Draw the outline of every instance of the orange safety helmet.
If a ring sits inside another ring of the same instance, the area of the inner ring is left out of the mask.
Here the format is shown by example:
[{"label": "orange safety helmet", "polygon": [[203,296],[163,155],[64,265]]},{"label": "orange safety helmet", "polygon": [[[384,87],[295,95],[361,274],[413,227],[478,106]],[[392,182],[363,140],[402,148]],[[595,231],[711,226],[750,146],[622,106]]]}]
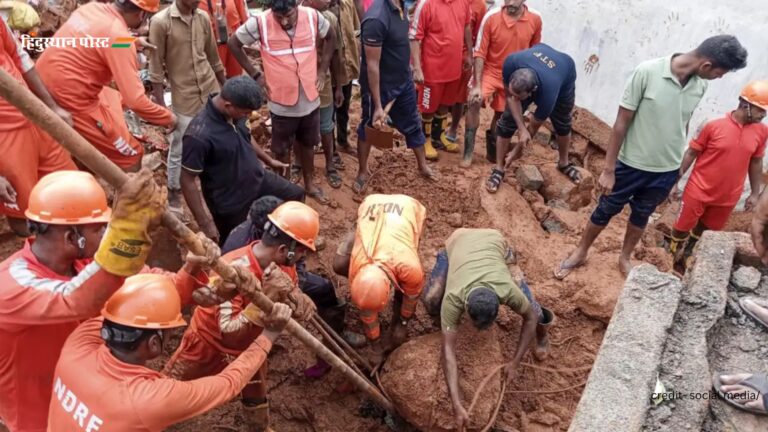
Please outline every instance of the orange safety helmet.
[{"label": "orange safety helmet", "polygon": [[118,324],[141,329],[167,329],[185,326],[186,322],[182,318],[180,297],[173,281],[169,276],[158,274],[139,274],[127,278],[121,288],[116,291],[106,303],[101,312],[105,319]]},{"label": "orange safety helmet", "polygon": [[155,13],[159,11],[159,7],[160,1],[158,0],[129,0],[135,5],[143,10],[151,13]]},{"label": "orange safety helmet", "polygon": [[273,212],[268,215],[268,220],[276,227],[301,244],[314,251],[316,250],[315,243],[319,233],[319,216],[317,212],[306,204],[296,201],[288,201],[276,208]]},{"label": "orange safety helmet", "polygon": [[390,280],[384,270],[375,264],[367,264],[360,268],[360,269],[351,282],[350,287],[352,301],[360,310],[379,312],[385,308],[388,302],[391,288]]},{"label": "orange safety helmet", "polygon": [[105,191],[92,174],[81,171],[65,171],[52,172],[39,180],[30,193],[28,205],[25,215],[29,220],[41,223],[59,225],[76,225],[98,223],[108,223],[111,216],[111,210],[108,205]]},{"label": "orange safety helmet", "polygon": [[765,110],[768,110],[768,81],[764,80],[760,81],[752,81],[743,88],[741,92],[740,97],[751,104],[759,107]]}]

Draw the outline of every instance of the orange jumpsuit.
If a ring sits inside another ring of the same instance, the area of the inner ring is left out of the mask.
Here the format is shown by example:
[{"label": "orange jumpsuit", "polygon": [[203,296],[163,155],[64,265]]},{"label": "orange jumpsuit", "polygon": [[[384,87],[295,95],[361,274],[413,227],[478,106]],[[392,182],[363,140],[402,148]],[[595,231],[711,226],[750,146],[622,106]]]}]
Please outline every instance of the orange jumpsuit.
[{"label": "orange jumpsuit", "polygon": [[253,374],[265,360],[273,343],[263,335],[218,375],[185,382],[166,377],[160,373],[146,367],[124,363],[113,356],[100,336],[103,318],[95,318],[87,321],[77,328],[64,346],[56,368],[49,413],[48,432],[117,431],[123,432],[160,431],[174,424],[199,415],[231,400],[249,381]]},{"label": "orange jumpsuit", "polygon": [[[0,416],[12,432],[38,432],[46,430],[47,416],[53,382],[53,372],[64,342],[82,320],[98,315],[106,300],[122,285],[124,278],[112,275],[103,270],[97,263],[89,259],[77,261],[74,266],[79,275],[71,278],[57,274],[40,262],[31,251],[32,240],[27,240],[23,249],[12,255],[0,264],[0,357]],[[189,275],[180,271],[176,281],[183,301],[189,302],[195,282]],[[144,271],[160,272],[162,270],[150,270],[145,267]]]},{"label": "orange jumpsuit", "polygon": [[[396,288],[403,293],[404,297],[400,312],[401,316],[405,318],[411,317],[415,311],[416,303],[423,287],[424,274],[418,253],[418,247],[426,216],[426,209],[418,200],[406,195],[392,195],[374,194],[366,197],[359,207],[356,232],[350,259],[349,276],[350,282],[354,279],[361,267],[374,262],[384,268],[397,283]],[[377,313],[362,311],[361,316],[367,328],[366,333],[375,340],[380,332]]]},{"label": "orange jumpsuit", "polygon": [[[72,113],[76,130],[102,153],[123,169],[139,163],[143,152],[141,144],[131,135],[125,121],[122,106],[128,107],[147,122],[167,127],[173,122],[173,114],[168,110],[150,101],[139,78],[136,48],[132,43],[129,48],[87,47],[87,36],[108,38],[110,44],[120,42],[118,38],[131,37],[130,31],[120,15],[111,4],[90,2],[76,9],[54,36],[58,38],[74,37],[79,42],[73,47],[48,47],[37,62],[37,69],[44,83],[60,105]],[[106,87],[114,80],[119,91]]]},{"label": "orange jumpsuit", "polygon": [[[244,0],[200,0],[198,8],[209,13],[214,35],[218,42],[218,29],[216,23],[216,14],[225,13],[228,37],[232,37],[237,28],[246,22],[249,17]],[[230,52],[226,43],[217,45],[218,53],[226,71],[226,77],[229,78],[238,76],[242,74],[243,70],[241,66]],[[211,14],[209,7],[209,1],[213,7],[215,14]],[[222,5],[224,5],[226,10],[222,11]]]},{"label": "orange jumpsuit", "polygon": [[[17,193],[16,203],[2,203],[0,213],[15,218],[23,218],[31,190],[40,178],[49,173],[60,170],[75,170],[76,168],[67,151],[56,142],[51,137],[29,121],[26,117],[4,98],[0,98],[0,141],[2,152],[0,160],[0,175],[8,180]],[[22,75],[32,69],[33,64],[24,65],[19,54],[20,48],[4,20],[0,22],[0,67],[9,74],[23,87],[28,87]]]},{"label": "orange jumpsuit", "polygon": [[[247,320],[241,313],[249,302],[240,295],[236,295],[232,300],[213,307],[196,307],[189,326],[185,332],[178,348],[166,365],[163,372],[174,378],[184,380],[195,379],[220,373],[261,334],[263,329]],[[253,243],[228,253],[223,258],[233,264],[248,265],[255,276],[261,281],[263,272],[252,251]],[[256,383],[245,387],[242,392],[244,398],[260,398],[265,396],[265,388]],[[280,266],[297,285],[298,279],[294,266]],[[266,374],[267,364],[265,361],[258,374],[263,384]]]}]

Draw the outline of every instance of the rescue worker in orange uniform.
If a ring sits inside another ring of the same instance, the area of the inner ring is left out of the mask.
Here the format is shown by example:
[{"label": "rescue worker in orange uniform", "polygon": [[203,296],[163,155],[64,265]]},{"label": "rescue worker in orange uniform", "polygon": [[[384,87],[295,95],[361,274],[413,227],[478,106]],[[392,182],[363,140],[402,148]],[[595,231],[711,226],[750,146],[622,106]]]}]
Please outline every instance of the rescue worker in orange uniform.
[{"label": "rescue worker in orange uniform", "polygon": [[245,1],[241,0],[200,0],[198,8],[209,14],[214,36],[217,42],[217,48],[221,61],[225,68],[226,74],[226,78],[232,78],[242,74],[243,69],[229,50],[227,43],[228,39],[232,37],[237,28],[244,24],[249,17],[248,12],[245,7]]},{"label": "rescue worker in orange uniform", "polygon": [[[262,291],[274,301],[281,301],[288,297],[296,300],[295,317],[303,321],[313,315],[316,309],[311,299],[299,290],[295,262],[309,251],[315,251],[315,243],[319,230],[319,217],[316,211],[302,202],[290,201],[281,205],[270,214],[261,239],[227,254],[222,258],[232,263],[246,266],[262,284]],[[220,373],[237,356],[249,347],[263,332],[262,312],[244,296],[239,294],[230,300],[214,307],[197,308],[177,350],[165,366],[164,373],[174,379],[191,380]],[[266,382],[267,365],[265,361],[254,376],[254,381],[246,386],[241,392],[244,418],[250,432],[269,431],[269,407]],[[273,288],[273,282],[278,274],[290,278],[290,293]]]},{"label": "rescue worker in orange uniform", "polygon": [[159,275],[138,275],[126,279],[125,283],[109,300],[102,311],[102,317],[90,319],[76,329],[65,345],[55,371],[55,379],[49,413],[48,432],[117,431],[123,432],[160,431],[174,424],[201,414],[229,401],[242,389],[265,361],[274,341],[284,329],[290,318],[291,310],[287,305],[276,302],[269,316],[264,318],[265,328],[259,337],[252,341],[240,355],[216,375],[186,382],[169,378],[145,366],[146,362],[162,355],[167,330],[187,325],[181,315],[182,301],[170,277]]},{"label": "rescue worker in orange uniform", "polygon": [[[0,416],[11,432],[38,432],[45,431],[55,365],[64,342],[82,320],[95,316],[107,300],[122,284],[125,278],[140,271],[149,271],[144,266],[152,241],[148,233],[158,221],[165,203],[165,193],[153,182],[151,172],[144,170],[130,178],[118,193],[114,212],[108,206],[105,192],[91,174],[78,171],[60,171],[43,177],[31,191],[29,207],[26,213],[34,237],[26,241],[24,248],[0,263],[0,405]],[[199,271],[189,263],[175,276],[176,282],[190,296],[193,288],[197,286],[191,274]],[[212,259],[218,256],[218,248],[209,240],[206,256]]]},{"label": "rescue worker in orange uniform", "polygon": [[[0,175],[6,178],[15,192],[14,199],[3,201],[0,212],[6,216],[10,227],[18,235],[25,236],[29,235],[24,214],[28,204],[30,191],[40,178],[49,173],[60,170],[72,170],[76,168],[68,152],[38,127],[31,122],[7,100],[0,98],[0,143],[2,143],[3,156],[0,160]],[[33,62],[15,39],[5,21],[0,19],[0,68],[10,75],[22,86],[27,87],[61,118],[72,125],[71,114],[58,105],[40,79]]]},{"label": "rescue worker in orange uniform", "polygon": [[[143,147],[129,131],[123,113],[123,106],[132,110],[140,117],[151,124],[175,128],[177,118],[171,111],[152,102],[145,94],[144,87],[138,75],[137,51],[130,30],[139,28],[149,14],[159,11],[159,0],[115,0],[110,4],[91,2],[77,8],[63,26],[55,33],[54,38],[75,38],[74,46],[48,47],[36,63],[42,79],[55,99],[72,114],[75,130],[113,162],[128,172],[140,169]],[[101,47],[89,46],[98,43],[98,38],[107,38],[111,46]],[[120,92],[108,86],[113,80]]]},{"label": "rescue worker in orange uniform", "polygon": [[[359,207],[356,230],[347,236],[337,250],[333,265],[335,272],[349,279],[352,302],[359,308],[367,339],[374,343],[374,349],[380,353],[401,343],[406,335],[408,321],[413,316],[418,299],[423,287],[424,275],[418,253],[418,247],[426,216],[426,209],[418,200],[405,195],[394,195],[374,194],[366,197]],[[378,315],[387,305],[393,286],[395,290],[393,310],[393,323],[390,327],[391,335],[386,344],[380,341],[381,332]]]}]

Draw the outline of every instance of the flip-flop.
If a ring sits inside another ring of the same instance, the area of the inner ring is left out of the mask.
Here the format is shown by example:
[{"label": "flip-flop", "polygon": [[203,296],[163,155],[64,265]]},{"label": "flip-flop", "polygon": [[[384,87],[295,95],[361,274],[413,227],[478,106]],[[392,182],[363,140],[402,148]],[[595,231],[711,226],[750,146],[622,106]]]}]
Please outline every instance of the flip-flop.
[{"label": "flip-flop", "polygon": [[553,272],[554,277],[559,280],[563,280],[574,270],[586,264],[586,259],[580,263],[569,267],[564,267],[563,265],[567,258],[566,258],[559,262],[557,269],[556,267]]},{"label": "flip-flop", "polygon": [[308,196],[314,199],[319,203],[323,205],[326,205],[330,203],[330,200],[319,187],[317,188],[316,188],[314,192],[308,192],[307,195]]},{"label": "flip-flop", "polygon": [[341,187],[342,183],[342,179],[339,175],[336,169],[326,170],[326,179],[328,183],[332,188],[337,189]]},{"label": "flip-flop", "polygon": [[352,189],[355,194],[360,195],[364,194],[367,188],[369,179],[363,180],[358,179],[360,178],[356,178],[353,183],[352,185]]},{"label": "flip-flop", "polygon": [[744,304],[745,300],[749,300],[761,306],[766,307],[765,304],[766,302],[759,298],[750,296],[746,296],[739,299],[739,304],[742,310],[748,315],[761,325],[766,328],[768,328],[768,324],[747,308]]},{"label": "flip-flop", "polygon": [[725,374],[716,371],[713,376],[713,387],[722,400],[729,405],[735,408],[758,415],[768,415],[768,410],[766,401],[768,397],[768,375],[764,374],[752,374],[750,377],[735,384],[750,388],[763,395],[764,401],[762,409],[748,407],[742,404],[735,402],[733,398],[728,396],[722,390],[723,383],[720,381],[720,377]]}]

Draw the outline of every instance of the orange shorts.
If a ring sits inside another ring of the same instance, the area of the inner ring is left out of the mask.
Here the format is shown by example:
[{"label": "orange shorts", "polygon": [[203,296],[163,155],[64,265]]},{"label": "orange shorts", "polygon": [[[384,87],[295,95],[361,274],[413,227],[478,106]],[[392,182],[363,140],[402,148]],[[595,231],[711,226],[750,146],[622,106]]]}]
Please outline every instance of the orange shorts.
[{"label": "orange shorts", "polygon": [[99,105],[89,112],[72,113],[75,129],[90,143],[109,159],[120,167],[125,169],[139,163],[143,154],[143,148],[139,141],[129,132],[124,116],[122,105],[122,98],[118,91],[105,86],[99,96]]},{"label": "orange shorts", "polygon": [[[189,328],[185,331],[179,346],[164,367],[162,373],[172,378],[184,381],[192,380],[215,375],[222,372],[237,356],[223,352],[198,335],[197,331]],[[268,366],[266,358],[264,362],[251,381],[241,392],[243,398],[259,399],[265,397],[267,392],[266,377]]]},{"label": "orange shorts", "polygon": [[682,232],[689,232],[700,222],[706,229],[716,231],[722,230],[726,224],[735,206],[724,206],[710,205],[692,197],[688,194],[684,193],[677,219],[673,227],[676,230]]},{"label": "orange shorts", "polygon": [[501,112],[505,111],[506,105],[506,101],[504,85],[501,77],[496,77],[495,74],[491,74],[484,70],[483,74],[481,91],[482,93],[483,107],[488,106],[487,101],[490,101],[490,107],[496,112]]},{"label": "orange shorts", "polygon": [[0,175],[6,178],[15,190],[17,195],[15,204],[2,203],[0,213],[13,218],[24,218],[24,212],[27,208],[30,192],[41,177],[52,172],[63,170],[78,170],[68,152],[51,137],[37,126],[30,124],[26,126],[8,131],[0,131],[0,141],[3,147],[3,153],[0,159]]},{"label": "orange shorts", "polygon": [[435,113],[440,106],[451,106],[455,104],[460,90],[461,82],[461,77],[453,82],[439,83],[435,84],[425,83],[421,85],[417,85],[419,112],[427,114]]}]

